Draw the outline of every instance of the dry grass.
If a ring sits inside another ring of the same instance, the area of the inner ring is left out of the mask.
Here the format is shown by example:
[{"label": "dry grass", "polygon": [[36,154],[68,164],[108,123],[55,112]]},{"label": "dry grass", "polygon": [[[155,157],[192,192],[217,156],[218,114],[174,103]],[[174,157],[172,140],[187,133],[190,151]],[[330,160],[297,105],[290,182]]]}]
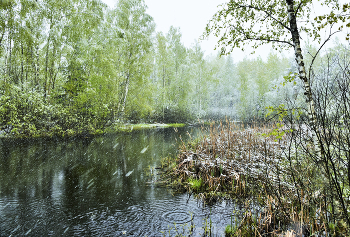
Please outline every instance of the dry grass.
[{"label": "dry grass", "polygon": [[[260,134],[267,133],[271,130],[265,127],[257,127],[245,129],[240,125],[233,123],[228,123],[225,125],[221,124],[217,125],[213,124],[210,127],[209,135],[205,136],[202,140],[182,145],[180,153],[177,160],[177,164],[172,174],[180,181],[186,183],[189,178],[202,180],[206,193],[211,193],[224,192],[227,194],[238,196],[245,196],[251,194],[256,185],[262,185],[264,180],[269,179],[276,180],[277,178],[273,170],[279,169],[279,172],[283,172],[283,167],[279,165],[281,157],[281,150],[284,145],[283,141],[276,142],[273,136],[265,137]],[[247,184],[254,184],[253,187]]]},{"label": "dry grass", "polygon": [[[170,168],[165,176],[176,188],[186,190],[207,202],[211,202],[223,198],[227,198],[239,200],[253,200],[261,205],[261,211],[253,220],[251,208],[247,207],[246,214],[242,220],[240,225],[235,227],[235,232],[226,236],[307,236],[312,233],[317,233],[318,236],[328,236],[330,229],[326,222],[327,217],[326,210],[329,203],[324,203],[322,193],[316,192],[317,181],[313,169],[308,162],[299,157],[299,163],[293,164],[295,152],[291,148],[288,135],[284,135],[277,139],[273,136],[262,136],[271,132],[275,127],[254,126],[244,129],[242,125],[227,122],[226,124],[212,124],[206,136],[199,140],[193,141],[187,144],[183,143],[175,163],[169,160]],[[337,227],[338,233],[347,233],[346,230],[340,232],[342,224]],[[289,148],[289,158],[285,156]]]}]

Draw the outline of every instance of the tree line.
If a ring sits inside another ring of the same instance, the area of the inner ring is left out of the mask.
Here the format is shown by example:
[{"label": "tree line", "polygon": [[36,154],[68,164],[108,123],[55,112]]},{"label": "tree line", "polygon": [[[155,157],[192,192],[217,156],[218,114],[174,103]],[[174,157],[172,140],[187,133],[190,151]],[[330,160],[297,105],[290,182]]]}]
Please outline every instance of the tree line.
[{"label": "tree line", "polygon": [[16,136],[65,135],[84,133],[99,133],[112,124],[128,122],[184,122],[195,121],[200,118],[221,118],[226,115],[237,118],[247,118],[253,116],[261,116],[265,99],[263,95],[268,91],[271,83],[283,74],[287,59],[280,60],[278,55],[271,53],[266,62],[260,58],[251,60],[247,59],[235,64],[232,57],[206,56],[196,40],[191,47],[185,47],[181,40],[182,35],[179,28],[171,27],[167,33],[155,32],[155,24],[152,17],[146,11],[147,7],[143,0],[120,0],[113,10],[100,1],[74,0],[60,2],[49,0],[34,1],[28,0],[1,1],[0,27],[0,128],[2,135],[11,134]]}]

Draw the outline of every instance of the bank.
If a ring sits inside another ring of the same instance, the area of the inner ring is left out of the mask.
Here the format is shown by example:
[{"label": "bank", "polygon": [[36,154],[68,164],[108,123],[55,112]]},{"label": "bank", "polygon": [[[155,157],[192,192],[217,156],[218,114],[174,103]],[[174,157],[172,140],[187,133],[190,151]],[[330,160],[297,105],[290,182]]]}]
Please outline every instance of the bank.
[{"label": "bank", "polygon": [[47,128],[41,129],[36,129],[36,125],[22,123],[22,124],[15,126],[10,125],[4,126],[2,130],[0,130],[0,138],[13,139],[20,138],[18,139],[33,138],[40,138],[45,137],[49,138],[56,137],[60,138],[69,137],[78,137],[95,136],[109,133],[108,134],[120,132],[130,132],[135,130],[154,129],[159,129],[173,127],[175,128],[187,126],[189,124],[183,123],[141,123],[137,124],[127,123],[112,123],[102,128],[94,128],[91,124],[83,127],[76,126],[71,128],[64,129],[61,127],[56,125],[52,126],[48,129]]}]

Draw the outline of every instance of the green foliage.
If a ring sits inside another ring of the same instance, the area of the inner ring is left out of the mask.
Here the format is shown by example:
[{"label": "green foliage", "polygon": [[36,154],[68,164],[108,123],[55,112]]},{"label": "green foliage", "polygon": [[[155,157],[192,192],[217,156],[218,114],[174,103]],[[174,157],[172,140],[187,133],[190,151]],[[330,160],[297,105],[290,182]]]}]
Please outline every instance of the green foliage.
[{"label": "green foliage", "polygon": [[13,89],[12,93],[8,96],[1,96],[0,99],[0,131],[7,133],[1,135],[10,135],[18,137],[54,136],[55,135],[63,136],[67,135],[92,134],[100,134],[104,127],[104,122],[109,113],[98,113],[94,111],[79,109],[79,105],[74,105],[77,107],[65,107],[59,104],[51,105],[44,101],[40,93],[34,91],[30,91],[25,94],[20,92],[18,89]]},{"label": "green foliage", "polygon": [[[293,47],[293,44],[290,32],[287,6],[286,2],[275,0],[271,1],[263,0],[254,1],[239,0],[226,3],[221,5],[221,9],[216,13],[208,24],[202,37],[207,37],[212,34],[219,37],[218,46],[221,50],[222,55],[230,52],[235,48],[243,48],[247,45],[257,48],[262,45],[271,43],[274,48],[281,49],[289,47]],[[312,1],[307,1],[297,0],[292,2],[296,10],[295,13],[298,18],[303,18],[307,23],[311,22],[311,27],[301,26],[298,31],[305,33],[310,38],[315,41],[320,42],[321,38],[319,33],[321,29],[338,22],[344,23],[349,20],[349,9],[348,4],[341,4],[336,0],[322,1],[321,5],[329,7],[331,9],[329,13],[318,16],[312,21],[309,17],[312,11]],[[342,30],[344,26],[340,26],[337,30]]]},{"label": "green foliage", "polygon": [[195,120],[194,119],[194,116],[192,112],[181,108],[179,108],[176,106],[167,106],[169,107],[163,109],[163,111],[160,111],[153,114],[152,117],[154,120],[159,121],[166,123],[186,122]]},{"label": "green foliage", "polygon": [[278,119],[279,121],[283,121],[283,119],[288,113],[287,109],[285,109],[285,105],[284,104],[280,104],[277,108],[272,107],[274,106],[269,106],[265,109],[268,109],[268,114],[267,112],[266,116],[270,116],[272,113],[276,113],[274,114],[278,115]]},{"label": "green foliage", "polygon": [[[118,46],[120,79],[121,85],[120,92],[120,104],[117,112],[121,120],[123,120],[127,111],[133,111],[127,108],[130,104],[130,100],[143,99],[143,94],[139,94],[138,88],[146,89],[148,91],[148,78],[151,72],[151,61],[149,55],[151,53],[152,41],[151,37],[154,31],[155,26],[152,17],[146,13],[146,6],[143,0],[119,0],[115,10],[113,10],[113,15],[115,26],[121,33],[120,47]],[[139,111],[138,113],[143,113],[145,112]]]},{"label": "green foliage", "polygon": [[[285,134],[293,132],[293,129],[285,129],[283,124],[284,118],[284,117],[288,115],[288,110],[286,109],[284,104],[282,104],[275,108],[272,106],[267,107],[268,111],[267,115],[265,116],[270,116],[273,114],[275,117],[277,114],[278,118],[278,122],[279,121],[281,122],[276,123],[276,128],[272,129],[269,133],[263,133],[260,135],[267,137],[271,136],[275,138],[275,141],[282,139]],[[295,112],[295,110],[293,110],[293,115]]]},{"label": "green foliage", "polygon": [[[0,79],[0,97],[4,104],[1,108],[2,121],[17,124],[16,134],[38,135],[41,133],[58,134],[91,132],[102,131],[106,125],[121,122],[155,121],[160,122],[187,122],[205,118],[222,118],[226,115],[243,120],[255,118],[264,119],[265,107],[275,98],[269,90],[273,84],[277,84],[289,63],[286,59],[270,53],[266,62],[260,58],[234,63],[232,57],[206,56],[197,42],[187,49],[181,41],[181,30],[172,26],[167,33],[154,33],[155,25],[152,18],[146,11],[147,7],[144,0],[119,0],[115,9],[109,9],[99,1],[76,0],[60,1],[43,0],[38,2],[27,0],[13,0],[9,6],[8,1],[3,1],[0,10],[0,66],[3,70]],[[24,116],[31,107],[26,104],[25,98],[17,94],[26,94],[36,98],[37,114],[33,116]],[[227,4],[229,13],[235,15],[238,10],[237,5],[243,1]],[[241,8],[257,17],[248,24],[256,22],[263,16],[256,15],[257,8]],[[291,74],[284,79],[287,88],[295,75]],[[278,12],[282,7],[270,10],[284,16],[286,12]],[[277,1],[267,3],[266,7],[278,6]],[[45,114],[50,114],[49,120]]]},{"label": "green foliage", "polygon": [[203,186],[203,181],[204,180],[200,179],[189,178],[188,181],[189,186],[190,184],[191,189],[195,191],[196,192],[200,192],[202,190]]},{"label": "green foliage", "polygon": [[236,233],[236,228],[235,226],[227,225],[225,228],[225,236],[227,237],[234,236],[235,231]]},{"label": "green foliage", "polygon": [[295,79],[298,75],[299,74],[290,72],[287,76],[283,76],[284,80],[285,80],[282,84],[283,87],[284,85],[285,87],[286,83],[291,82],[295,83],[293,84],[296,85]]}]

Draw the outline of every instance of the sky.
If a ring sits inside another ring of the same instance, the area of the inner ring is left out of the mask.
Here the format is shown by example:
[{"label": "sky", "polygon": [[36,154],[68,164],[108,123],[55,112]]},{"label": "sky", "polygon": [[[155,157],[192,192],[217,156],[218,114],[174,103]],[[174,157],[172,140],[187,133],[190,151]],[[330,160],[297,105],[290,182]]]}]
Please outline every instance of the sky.
[{"label": "sky", "polygon": [[[186,47],[190,47],[201,36],[205,29],[207,23],[217,11],[220,4],[227,2],[227,0],[145,0],[146,5],[148,6],[147,13],[152,16],[156,24],[156,31],[161,31],[165,34],[169,31],[170,26],[179,27],[182,34],[182,41]],[[236,49],[231,53],[233,60],[237,62],[242,60],[245,57],[256,57],[260,56],[265,60],[271,49],[270,45],[259,47],[254,55],[249,54],[254,50],[247,49],[244,53],[241,49]],[[201,46],[206,55],[213,54],[217,54],[218,52],[214,50],[216,43],[218,39],[212,36],[208,40],[200,41]],[[117,1],[117,0],[101,0],[113,9]],[[346,0],[340,0],[341,3],[348,1]],[[292,50],[284,53],[291,54]]]},{"label": "sky", "polygon": [[[201,36],[205,29],[207,23],[218,10],[217,6],[228,1],[226,0],[145,0],[146,5],[148,6],[147,13],[152,16],[156,24],[156,31],[161,31],[165,34],[169,31],[170,26],[179,27],[182,34],[182,41],[186,47],[190,47]],[[219,52],[214,50],[215,46],[218,39],[212,36],[207,40],[200,41],[201,48],[205,53],[205,55],[216,54]],[[232,54],[235,61],[240,61],[245,55],[249,55],[249,51],[243,52],[237,48]],[[270,47],[266,47],[257,51],[257,55],[266,56],[270,50]],[[117,0],[101,0],[110,7],[113,8],[117,2]]]},{"label": "sky", "polygon": [[[195,42],[204,31],[206,24],[214,13],[217,11],[217,6],[226,0],[154,0],[145,0],[146,5],[148,6],[147,13],[153,17],[156,24],[156,31],[161,31],[164,33],[168,32],[170,26],[180,27],[180,31],[182,32],[182,39],[184,44],[188,47]],[[216,41],[212,38],[211,42],[204,42],[203,47],[208,50],[213,50]],[[117,1],[118,0],[101,0],[113,8]]]}]

